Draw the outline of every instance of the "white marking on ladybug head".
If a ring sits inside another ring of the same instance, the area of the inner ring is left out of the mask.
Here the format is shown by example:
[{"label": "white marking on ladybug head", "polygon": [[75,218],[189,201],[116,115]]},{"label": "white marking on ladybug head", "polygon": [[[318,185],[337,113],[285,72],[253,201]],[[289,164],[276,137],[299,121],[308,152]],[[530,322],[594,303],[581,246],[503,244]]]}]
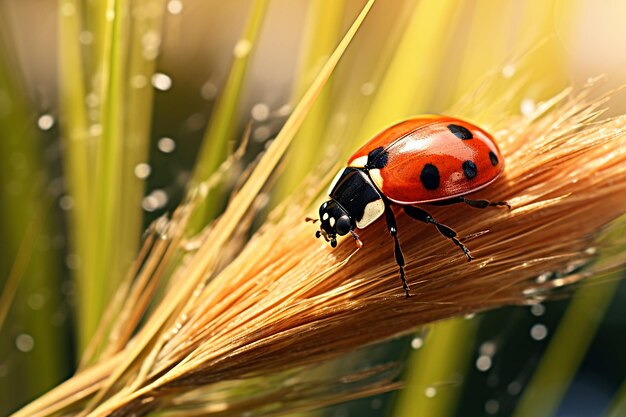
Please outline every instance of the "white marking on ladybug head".
[{"label": "white marking on ladybug head", "polygon": [[329,220],[330,227],[334,227],[335,223],[335,218],[333,217],[332,216]]},{"label": "white marking on ladybug head", "polygon": [[370,177],[378,189],[378,190],[382,190],[383,186],[383,180],[379,169],[370,169],[368,172]]},{"label": "white marking on ladybug head", "polygon": [[366,155],[359,157],[352,161],[349,165],[350,167],[361,168],[365,167],[368,161],[368,156]]},{"label": "white marking on ladybug head", "polygon": [[322,217],[323,222],[324,221],[328,220],[329,216],[330,215],[326,212],[325,212]]},{"label": "white marking on ladybug head", "polygon": [[364,213],[361,219],[356,222],[358,228],[362,229],[369,225],[377,219],[383,214],[385,210],[385,206],[383,201],[381,197],[381,199],[375,200],[367,204],[364,209]]}]

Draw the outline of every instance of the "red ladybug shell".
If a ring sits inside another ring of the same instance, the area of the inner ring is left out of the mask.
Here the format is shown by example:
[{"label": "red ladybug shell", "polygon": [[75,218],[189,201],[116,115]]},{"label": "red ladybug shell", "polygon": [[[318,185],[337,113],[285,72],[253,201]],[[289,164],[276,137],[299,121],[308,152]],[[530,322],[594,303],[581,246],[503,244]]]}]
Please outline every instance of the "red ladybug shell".
[{"label": "red ladybug shell", "polygon": [[477,126],[455,118],[436,115],[428,115],[414,118],[401,122],[381,132],[356,152],[349,160],[348,166],[368,168],[369,175],[382,193],[392,202],[407,205],[443,200],[467,194],[482,189],[497,179],[504,167],[502,156],[492,136]]}]

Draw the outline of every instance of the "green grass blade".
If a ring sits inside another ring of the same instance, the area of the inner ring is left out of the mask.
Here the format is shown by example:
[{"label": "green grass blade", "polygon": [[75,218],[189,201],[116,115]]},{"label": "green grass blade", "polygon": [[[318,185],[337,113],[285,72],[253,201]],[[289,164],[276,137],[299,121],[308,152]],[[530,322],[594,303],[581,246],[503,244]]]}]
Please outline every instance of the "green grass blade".
[{"label": "green grass blade", "polygon": [[626,379],[625,379],[614,398],[608,409],[608,411],[605,415],[605,417],[622,417],[626,415]]},{"label": "green grass blade", "polygon": [[450,416],[454,413],[462,387],[462,377],[465,373],[474,348],[474,340],[478,324],[476,320],[452,319],[432,326],[421,349],[410,356],[406,373],[404,377],[405,386],[398,394],[398,400],[392,413],[394,417],[424,416]]},{"label": "green grass blade", "polygon": [[[41,157],[41,138],[35,130],[36,118],[30,107],[21,76],[16,52],[12,47],[13,43],[7,30],[6,14],[0,12],[0,226],[2,233],[0,257],[0,286],[3,302],[13,302],[2,307],[6,314],[6,320],[0,330],[0,363],[3,373],[0,383],[0,414],[5,415],[12,409],[48,389],[60,380],[66,369],[67,364],[63,359],[64,346],[63,333],[59,327],[55,327],[51,319],[57,310],[60,302],[57,289],[61,280],[58,253],[43,243],[49,242],[54,233],[48,216],[51,202],[44,191],[46,176],[43,171]],[[34,309],[32,303],[33,299],[38,300]]]},{"label": "green grass blade", "polygon": [[126,41],[123,25],[124,13],[123,2],[119,0],[108,0],[106,15],[108,16],[103,35],[105,40],[104,55],[100,74],[101,80],[101,123],[101,133],[96,164],[94,207],[91,221],[88,225],[89,237],[85,263],[85,275],[81,281],[84,298],[79,301],[84,304],[81,310],[79,340],[80,346],[84,348],[97,327],[106,302],[123,275],[117,249],[119,227],[121,196],[120,188],[123,152],[123,116],[126,110],[125,101],[125,80],[124,75],[125,55],[122,51]]},{"label": "green grass blade", "polygon": [[[303,179],[319,161],[311,156],[318,155],[320,149],[324,149],[326,127],[333,104],[331,94],[332,78],[327,88],[323,90],[307,116],[294,141],[288,155],[288,162],[284,173],[281,177],[281,186],[275,197],[278,202],[297,188]],[[310,17],[307,23],[307,33],[305,40],[309,46],[302,49],[306,51],[296,85],[297,96],[300,96],[324,62],[325,58],[331,53],[340,36],[342,18],[344,14],[345,2],[334,0],[323,0],[310,3],[308,13]]]},{"label": "green grass blade", "polygon": [[77,315],[78,328],[83,328],[83,319],[90,316],[89,310],[94,306],[81,300],[90,300],[90,286],[86,281],[87,274],[86,261],[88,257],[87,250],[92,243],[90,239],[90,227],[92,223],[94,186],[93,157],[94,138],[89,134],[87,113],[85,105],[86,96],[85,77],[79,35],[81,31],[81,3],[76,0],[59,0],[59,102],[61,113],[60,125],[65,148],[63,161],[69,196],[74,200],[73,209],[68,212],[70,250],[79,260],[74,271],[74,278],[78,292]]},{"label": "green grass blade", "polygon": [[[259,34],[268,4],[268,0],[255,0],[241,37],[234,49],[234,59],[227,79],[209,120],[195,166],[190,185],[193,186],[209,178],[211,174],[215,172],[227,156],[229,144],[234,141],[238,122],[238,109],[242,99],[242,92],[251,55],[257,43]],[[219,212],[223,199],[214,197],[206,199],[199,204],[191,221],[191,228],[196,231],[201,228]],[[220,195],[219,187],[211,192]]]},{"label": "green grass blade", "polygon": [[618,276],[608,280],[609,282],[580,289],[573,298],[535,372],[528,385],[525,389],[513,417],[549,417],[554,416],[561,402],[587,351],[593,340],[597,330],[619,284]]},{"label": "green grass blade", "polygon": [[[134,171],[138,164],[148,162],[152,116],[152,111],[154,90],[150,83],[150,78],[154,74],[156,65],[156,54],[152,56],[152,51],[158,48],[157,44],[145,45],[145,39],[152,39],[155,44],[161,43],[156,38],[161,31],[165,0],[136,0],[133,4],[130,24],[131,28],[129,39],[129,59],[126,79],[122,81],[126,90],[125,103],[128,109],[127,114],[133,115],[124,119],[123,134],[124,139],[120,185],[121,203],[119,210],[119,245],[118,250],[121,268],[125,271],[132,263],[136,255],[142,232],[143,214],[141,203],[144,193],[145,179],[137,176]],[[150,52],[146,54],[145,49],[150,47]],[[144,80],[139,84],[137,80]]]},{"label": "green grass blade", "polygon": [[[549,417],[554,416],[591,344],[623,276],[621,271],[600,277],[592,277],[587,282],[587,286],[579,289],[573,298],[550,343],[522,396],[513,417]],[[611,247],[610,242],[621,240],[626,229],[624,222],[625,216],[616,221],[610,231],[604,238],[610,249],[604,251],[604,257],[595,262],[602,263],[604,259],[610,259],[624,250],[622,245]]]},{"label": "green grass blade", "polygon": [[228,77],[211,116],[203,141],[193,176],[193,182],[197,183],[207,179],[218,167],[225,160],[229,141],[235,140],[235,131],[238,124],[237,109],[242,98],[242,91],[249,63],[253,50],[257,43],[261,26],[268,4],[268,0],[255,0],[243,33],[234,50],[234,59]]},{"label": "green grass blade", "polygon": [[445,49],[458,15],[459,3],[452,0],[444,0],[435,2],[419,2],[413,12],[387,70],[368,112],[355,139],[361,144],[385,127],[408,116],[427,110],[435,94],[435,81],[437,70],[443,63],[443,55],[441,51]]}]

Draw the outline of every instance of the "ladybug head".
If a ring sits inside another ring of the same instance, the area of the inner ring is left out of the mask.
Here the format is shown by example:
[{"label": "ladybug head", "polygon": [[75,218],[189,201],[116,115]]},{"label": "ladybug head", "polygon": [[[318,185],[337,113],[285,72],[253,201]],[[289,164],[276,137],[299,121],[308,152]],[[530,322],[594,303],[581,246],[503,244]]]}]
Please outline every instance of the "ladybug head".
[{"label": "ladybug head", "polygon": [[325,239],[330,243],[332,247],[337,247],[336,235],[342,236],[348,234],[353,229],[351,216],[334,200],[332,199],[320,205],[319,214],[321,222],[320,227],[320,231],[316,232],[316,237],[324,236]]}]

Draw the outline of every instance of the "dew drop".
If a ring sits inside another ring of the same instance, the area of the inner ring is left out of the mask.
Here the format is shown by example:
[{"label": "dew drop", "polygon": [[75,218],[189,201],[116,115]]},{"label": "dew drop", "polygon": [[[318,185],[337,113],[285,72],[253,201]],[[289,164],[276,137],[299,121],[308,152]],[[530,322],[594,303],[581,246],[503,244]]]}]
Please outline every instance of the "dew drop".
[{"label": "dew drop", "polygon": [[269,127],[267,126],[259,126],[258,128],[254,129],[253,134],[253,139],[258,142],[263,142],[267,140],[270,136],[271,131]]},{"label": "dew drop", "polygon": [[521,113],[525,116],[529,116],[533,114],[535,112],[536,108],[536,104],[534,100],[528,98],[521,100],[520,109]]},{"label": "dew drop", "polygon": [[416,350],[421,348],[423,346],[424,342],[423,338],[419,336],[415,337],[411,340],[411,348]]},{"label": "dew drop", "polygon": [[377,410],[381,408],[383,404],[382,400],[379,398],[375,398],[371,400],[371,408],[375,410]]},{"label": "dew drop", "polygon": [[130,83],[132,88],[139,89],[146,87],[148,85],[148,81],[146,76],[139,74],[131,77]]},{"label": "dew drop", "polygon": [[292,111],[293,110],[292,106],[288,103],[280,107],[276,112],[277,116],[285,116],[289,115]]},{"label": "dew drop", "polygon": [[84,30],[79,33],[79,42],[84,45],[91,45],[93,42],[94,37],[92,32]]},{"label": "dew drop", "polygon": [[161,208],[167,204],[168,200],[168,194],[162,190],[158,189],[153,191],[147,196],[143,198],[142,203],[142,208],[147,211],[151,212]]},{"label": "dew drop", "polygon": [[183,4],[182,1],[178,0],[170,0],[167,5],[167,9],[170,14],[174,15],[178,15],[182,12],[183,8]]},{"label": "dew drop", "polygon": [[163,190],[157,189],[152,192],[151,195],[153,195],[161,207],[168,203],[168,194]]},{"label": "dew drop", "polygon": [[519,382],[515,381],[514,381],[510,383],[507,388],[507,392],[511,395],[517,395],[521,392],[522,388],[521,384]]},{"label": "dew drop", "polygon": [[46,131],[50,129],[54,126],[55,121],[53,117],[54,116],[52,116],[48,114],[44,114],[39,117],[37,121],[37,125],[41,130]]},{"label": "dew drop", "polygon": [[508,64],[504,66],[501,71],[503,77],[507,79],[508,79],[514,76],[516,72],[516,67],[512,64]]},{"label": "dew drop", "polygon": [[172,139],[168,137],[163,137],[159,139],[157,143],[157,147],[161,152],[166,153],[170,153],[174,151],[176,147],[176,142]]},{"label": "dew drop", "polygon": [[61,11],[62,15],[67,16],[71,16],[75,14],[75,8],[74,4],[69,2],[64,2],[61,7]]},{"label": "dew drop", "polygon": [[371,82],[367,82],[363,84],[362,83],[360,90],[361,94],[365,96],[369,96],[373,94],[375,90],[375,85]]},{"label": "dew drop", "polygon": [[45,299],[43,295],[39,293],[33,293],[28,296],[27,301],[28,306],[33,310],[41,310],[45,304]]},{"label": "dew drop", "polygon": [[60,197],[58,203],[60,208],[65,211],[70,210],[74,207],[74,201],[72,197],[68,195],[63,195],[65,196]]},{"label": "dew drop", "polygon": [[536,324],[531,327],[530,334],[533,339],[538,341],[542,340],[546,338],[548,333],[548,330],[546,326],[542,324]]},{"label": "dew drop", "polygon": [[101,135],[102,132],[102,128],[101,124],[95,123],[89,126],[89,133],[92,137],[96,137]]},{"label": "dew drop", "polygon": [[201,129],[205,126],[206,122],[205,117],[202,113],[197,113],[190,115],[185,121],[185,127],[190,131],[196,131]]},{"label": "dew drop", "polygon": [[205,100],[210,101],[214,99],[217,95],[217,87],[211,82],[207,82],[201,86],[201,95]]},{"label": "dew drop", "polygon": [[491,341],[486,341],[481,344],[479,348],[480,354],[483,355],[491,356],[495,355],[497,348],[497,344]]},{"label": "dew drop", "polygon": [[32,336],[28,334],[22,333],[17,336],[15,342],[17,349],[23,352],[27,352],[31,351],[34,347],[34,340]]},{"label": "dew drop", "polygon": [[238,40],[234,48],[233,53],[236,58],[243,58],[250,52],[252,45],[250,41],[246,39],[242,39]]},{"label": "dew drop", "polygon": [[170,89],[172,86],[172,80],[168,75],[161,73],[156,73],[152,76],[151,81],[152,85],[158,90],[162,91],[166,91]]},{"label": "dew drop", "polygon": [[436,396],[437,394],[437,389],[434,387],[427,387],[424,392],[425,396],[428,398],[432,398]]},{"label": "dew drop", "polygon": [[531,314],[537,317],[542,316],[545,312],[545,306],[542,304],[535,304],[530,307]]},{"label": "dew drop", "polygon": [[482,355],[477,358],[476,363],[476,368],[480,371],[484,372],[489,370],[491,368],[492,364],[492,360],[490,356],[484,355]]},{"label": "dew drop", "polygon": [[491,399],[485,402],[485,410],[488,414],[492,415],[497,414],[500,408],[500,405],[498,401],[493,399]]},{"label": "dew drop", "polygon": [[148,60],[152,60],[156,59],[158,55],[161,42],[161,36],[159,32],[153,30],[145,32],[141,39],[141,43],[143,48],[142,53],[144,57]]},{"label": "dew drop", "polygon": [[94,108],[98,106],[100,101],[98,96],[95,92],[94,94],[93,92],[86,95],[85,100],[86,105],[90,108]]},{"label": "dew drop", "polygon": [[150,174],[151,172],[151,168],[149,164],[145,163],[140,163],[136,165],[134,169],[134,173],[137,178],[143,179],[147,178]]},{"label": "dew drop", "polygon": [[258,103],[253,106],[251,110],[251,114],[254,119],[258,121],[262,121],[266,120],[269,116],[270,112],[269,106],[267,104],[263,103]]}]

